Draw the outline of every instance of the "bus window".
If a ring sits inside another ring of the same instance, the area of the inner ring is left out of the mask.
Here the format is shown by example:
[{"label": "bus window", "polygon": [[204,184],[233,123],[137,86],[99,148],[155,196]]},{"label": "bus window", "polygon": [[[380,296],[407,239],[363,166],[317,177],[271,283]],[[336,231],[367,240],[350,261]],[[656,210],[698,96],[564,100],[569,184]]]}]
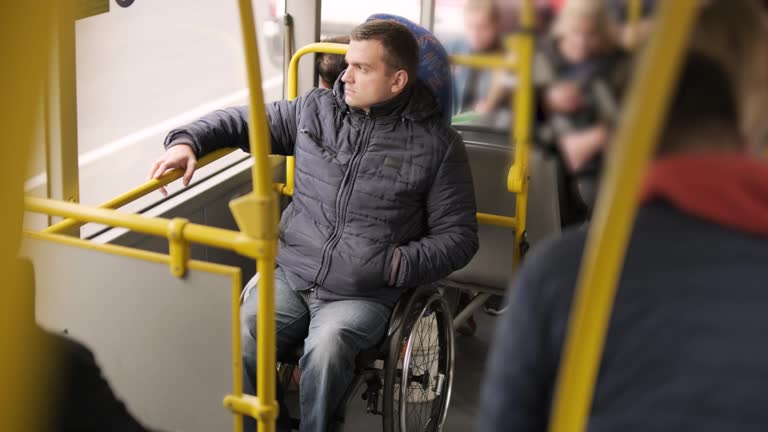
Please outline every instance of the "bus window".
[{"label": "bus window", "polygon": [[344,0],[323,0],[321,8],[321,39],[333,36],[350,34],[352,29],[366,20],[368,16],[377,13],[388,13],[402,16],[416,23],[420,22],[421,0],[392,0],[382,3],[370,1],[363,1],[351,2]]},{"label": "bus window", "polygon": [[[163,139],[170,129],[194,120],[216,108],[247,103],[247,87],[237,2],[199,1],[192,7],[184,0],[138,1],[126,8],[113,7],[110,12],[76,21],[77,100],[80,192],[81,203],[96,205],[143,183],[146,179],[146,167],[161,155]],[[265,101],[282,97],[282,66],[267,60],[266,50],[261,50],[261,62]],[[45,174],[34,171],[26,185],[28,194],[40,195],[45,189]],[[268,0],[254,0],[257,25],[263,26],[270,16]],[[129,211],[140,211],[163,197],[158,193],[153,193],[125,207]],[[42,171],[45,163],[34,163],[33,169]],[[180,182],[175,182],[169,191],[178,190]],[[197,180],[206,176],[204,171],[195,174]],[[242,158],[244,154],[237,152],[229,158]],[[260,33],[259,48],[266,46]],[[225,161],[209,170],[221,169]]]}]

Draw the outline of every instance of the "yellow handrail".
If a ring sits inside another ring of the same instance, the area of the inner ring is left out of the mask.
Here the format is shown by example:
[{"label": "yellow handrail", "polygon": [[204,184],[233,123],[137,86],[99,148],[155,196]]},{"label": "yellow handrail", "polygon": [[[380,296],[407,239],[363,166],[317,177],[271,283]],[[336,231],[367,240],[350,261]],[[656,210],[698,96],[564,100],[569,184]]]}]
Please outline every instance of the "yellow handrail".
[{"label": "yellow handrail", "polygon": [[586,430],[607,329],[624,256],[636,213],[640,182],[655,145],[686,45],[688,35],[696,14],[697,0],[661,1],[657,27],[641,58],[628,94],[628,101],[609,157],[583,259],[559,371],[549,430],[553,432],[579,431]]},{"label": "yellow handrail", "polygon": [[[305,55],[311,53],[324,53],[341,55],[345,55],[348,48],[348,44],[318,42],[306,45],[298,50],[291,58],[288,70],[288,87],[287,96],[290,101],[297,97],[298,89],[298,68],[300,59]],[[287,196],[292,196],[294,191],[295,159],[292,155],[286,158],[286,183],[281,189],[281,193]]]},{"label": "yellow handrail", "polygon": [[449,56],[450,63],[454,65],[480,69],[503,69],[514,73],[523,63],[517,60],[520,59],[511,59],[504,55],[494,54],[477,54],[463,55],[455,54]]},{"label": "yellow handrail", "polygon": [[341,55],[345,55],[348,48],[348,44],[318,42],[305,45],[294,53],[290,61],[288,73],[288,86],[287,97],[290,101],[298,96],[298,68],[300,59],[306,54],[315,53],[324,53]]},{"label": "yellow handrail", "polygon": [[512,97],[513,115],[513,132],[509,135],[514,145],[514,159],[507,178],[507,190],[516,194],[515,210],[517,221],[517,225],[515,233],[513,268],[517,268],[522,260],[522,251],[518,250],[523,243],[527,228],[527,210],[529,185],[528,178],[528,166],[530,149],[532,145],[532,134],[534,106],[533,68],[534,44],[535,8],[532,0],[524,0],[521,5],[520,22],[522,33],[512,36],[507,43],[508,51],[516,52],[520,65],[518,69],[516,89]]},{"label": "yellow handrail", "polygon": [[[180,178],[184,175],[184,170],[178,169],[174,169],[157,179],[153,179],[146,182],[139,186],[98,205],[99,208],[110,209],[117,209],[146,195]],[[43,230],[43,232],[49,234],[66,232],[82,225],[73,219],[66,219]],[[234,148],[224,148],[213,152],[200,159],[197,164],[197,170],[203,167],[234,151]]]},{"label": "yellow handrail", "polygon": [[[136,232],[167,238],[174,219],[152,217],[120,212],[116,210],[107,209],[43,198],[25,197],[25,207],[27,211],[70,218],[82,222],[93,222],[116,227],[126,228]],[[265,246],[263,241],[251,238],[241,232],[191,223],[187,223],[181,233],[181,240],[232,251],[245,256],[256,259],[262,256]]]},{"label": "yellow handrail", "polygon": [[504,216],[492,214],[483,213],[477,212],[477,219],[480,224],[494,225],[509,228],[515,229],[517,226],[517,221],[515,217]]},{"label": "yellow handrail", "polygon": [[630,31],[630,40],[628,41],[629,48],[635,48],[639,42],[640,32],[640,28],[643,12],[643,0],[629,0],[628,5],[628,24]]},{"label": "yellow handrail", "polygon": [[[278,233],[278,201],[272,185],[269,158],[271,151],[270,140],[262,87],[254,14],[251,0],[238,0],[239,12],[243,38],[249,87],[249,132],[250,152],[254,159],[252,172],[253,193],[230,202],[231,210],[241,230],[261,245],[257,262],[257,271],[260,276],[258,294],[257,329],[257,398],[244,398],[240,386],[234,385],[235,394],[227,396],[223,404],[236,414],[246,414],[257,418],[259,432],[274,432],[278,409],[275,391],[276,380],[275,371],[276,365],[274,273]],[[243,430],[239,415],[234,428],[236,432]]]}]

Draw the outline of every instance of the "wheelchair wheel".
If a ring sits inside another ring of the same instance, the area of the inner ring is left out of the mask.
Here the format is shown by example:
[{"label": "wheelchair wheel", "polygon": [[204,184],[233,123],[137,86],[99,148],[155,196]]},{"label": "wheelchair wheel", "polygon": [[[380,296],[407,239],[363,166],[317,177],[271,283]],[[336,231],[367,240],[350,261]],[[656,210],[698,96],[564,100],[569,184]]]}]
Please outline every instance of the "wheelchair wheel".
[{"label": "wheelchair wheel", "polygon": [[383,405],[383,420],[384,432],[438,432],[442,430],[450,398],[453,376],[453,363],[454,355],[452,317],[446,302],[438,293],[434,292],[411,301],[404,312],[405,316],[400,326],[392,335],[385,363]]}]

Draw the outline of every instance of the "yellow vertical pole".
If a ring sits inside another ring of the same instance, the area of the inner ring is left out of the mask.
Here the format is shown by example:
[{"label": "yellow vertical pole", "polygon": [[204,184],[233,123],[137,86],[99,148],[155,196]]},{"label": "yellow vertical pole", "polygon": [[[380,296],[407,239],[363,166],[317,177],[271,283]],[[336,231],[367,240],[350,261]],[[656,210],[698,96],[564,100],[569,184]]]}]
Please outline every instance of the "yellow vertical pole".
[{"label": "yellow vertical pole", "polygon": [[526,0],[521,3],[520,18],[521,34],[512,37],[510,41],[518,60],[517,77],[517,87],[512,97],[513,115],[513,130],[510,136],[514,150],[514,159],[513,166],[508,175],[507,184],[508,190],[516,194],[515,217],[517,221],[515,236],[513,267],[517,267],[521,261],[522,255],[519,249],[526,231],[528,191],[528,167],[529,153],[532,142],[532,127],[534,107],[533,70],[535,12],[533,0]]},{"label": "yellow vertical pole", "polygon": [[55,2],[51,24],[51,60],[48,66],[48,75],[46,80],[45,105],[45,133],[46,155],[47,192],[48,198],[74,202],[79,202],[79,182],[76,87],[75,42],[75,13],[72,1]]},{"label": "yellow vertical pole", "polygon": [[682,58],[685,52],[688,36],[696,15],[697,0],[661,1],[657,27],[642,55],[630,89],[626,106],[609,157],[587,243],[572,307],[555,393],[549,430],[553,432],[582,431],[587,427],[596,381],[617,284],[638,205],[637,201],[641,180],[655,145]]},{"label": "yellow vertical pole", "polygon": [[[347,45],[334,43],[324,43],[320,42],[307,45],[299,49],[291,58],[288,69],[288,82],[287,99],[292,100],[297,97],[298,89],[298,68],[300,59],[308,53],[321,52],[343,55],[347,53]],[[292,196],[294,189],[295,159],[292,155],[286,158],[286,181],[285,186],[282,191],[283,195]]]},{"label": "yellow vertical pole", "polygon": [[274,432],[277,413],[277,404],[275,398],[275,360],[274,270],[277,233],[277,200],[271,185],[271,171],[268,159],[270,145],[260,72],[253,7],[250,0],[239,0],[239,8],[247,66],[250,100],[249,136],[251,153],[254,159],[252,175],[253,179],[253,193],[249,200],[254,210],[250,216],[246,212],[243,216],[256,218],[248,234],[257,239],[266,241],[267,246],[259,254],[257,261],[257,271],[260,275],[258,294],[257,329],[257,413],[258,431],[263,432]]},{"label": "yellow vertical pole", "polygon": [[[288,69],[288,89],[287,96],[288,100],[292,100],[297,97],[298,89],[298,68],[299,62],[303,54],[302,52],[298,52],[293,55],[290,61]],[[288,196],[292,196],[294,191],[295,173],[295,156],[288,156],[286,159],[286,171],[285,186],[283,190],[283,193]]]},{"label": "yellow vertical pole", "polygon": [[629,0],[628,9],[628,20],[627,25],[629,26],[630,34],[630,39],[627,41],[630,48],[635,48],[639,42],[640,32],[640,25],[642,17],[643,7],[643,0]]},{"label": "yellow vertical pole", "polygon": [[[240,314],[240,306],[239,301],[242,288],[242,278],[241,273],[238,269],[237,276],[232,278],[232,290],[231,297],[232,303],[231,305],[232,333],[231,337],[233,362],[233,391],[234,395],[241,397],[243,393],[243,375]],[[243,432],[243,416],[240,414],[235,414],[234,432]]]},{"label": "yellow vertical pole", "polygon": [[31,280],[16,258],[21,239],[23,212],[23,183],[29,155],[37,130],[42,126],[37,122],[42,108],[39,103],[43,96],[44,80],[49,61],[51,34],[50,18],[54,7],[54,0],[44,0],[33,2],[0,2],[0,50],[3,54],[3,65],[0,69],[0,87],[3,97],[0,101],[0,126],[7,144],[3,146],[3,167],[0,171],[0,201],[4,209],[0,213],[0,259],[3,281],[0,291],[0,395],[0,431],[42,431],[47,417],[49,400],[36,397],[56,394],[55,388],[46,385],[44,372],[48,370],[45,366],[55,367],[55,361],[40,350],[46,349],[35,336],[37,332],[34,326],[34,299]]}]

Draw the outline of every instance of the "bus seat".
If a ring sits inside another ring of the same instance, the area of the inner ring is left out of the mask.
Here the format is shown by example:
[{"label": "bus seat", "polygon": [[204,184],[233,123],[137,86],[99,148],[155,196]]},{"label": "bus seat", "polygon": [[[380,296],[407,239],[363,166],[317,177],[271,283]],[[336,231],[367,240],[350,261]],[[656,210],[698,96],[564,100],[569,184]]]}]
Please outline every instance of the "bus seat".
[{"label": "bus seat", "polygon": [[449,60],[447,53],[440,41],[427,29],[403,17],[391,14],[379,13],[368,17],[366,22],[379,19],[395,21],[408,27],[414,35],[419,45],[419,67],[418,76],[431,90],[443,109],[446,120],[450,121],[453,99],[453,89],[451,81],[451,72]]},{"label": "bus seat", "polygon": [[[477,204],[479,212],[508,216],[515,216],[515,195],[506,191],[507,175],[512,162],[512,155],[507,134],[497,132],[459,129],[463,136],[472,170]],[[480,243],[478,252],[466,267],[450,275],[443,284],[456,288],[501,294],[506,290],[513,275],[512,264],[515,251],[512,246],[516,232],[510,228],[481,224],[478,228]],[[533,246],[542,238],[559,232],[560,226],[555,161],[544,157],[539,153],[532,150],[529,165],[530,174],[527,227],[529,243]]]}]

